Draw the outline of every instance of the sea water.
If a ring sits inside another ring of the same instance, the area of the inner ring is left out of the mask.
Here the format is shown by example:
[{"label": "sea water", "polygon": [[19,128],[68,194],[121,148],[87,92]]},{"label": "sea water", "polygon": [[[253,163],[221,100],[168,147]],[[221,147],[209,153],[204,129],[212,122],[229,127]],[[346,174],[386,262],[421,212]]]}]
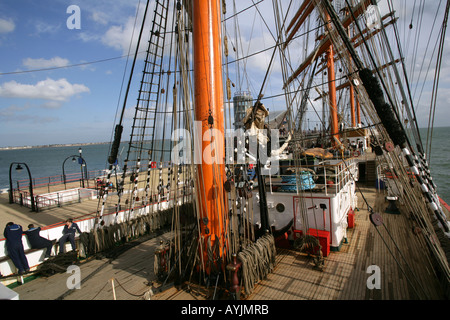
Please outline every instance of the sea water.
[{"label": "sea water", "polygon": [[[446,203],[450,204],[450,127],[436,127],[433,131],[431,139],[432,145],[431,152],[427,157],[428,160],[432,178],[437,187],[437,193]],[[420,132],[423,143],[425,148],[427,136],[427,129],[421,129]]]},{"label": "sea water", "polygon": [[[96,175],[109,168],[107,160],[110,152],[110,143],[92,144],[83,145],[35,147],[18,149],[4,149],[0,150],[0,192],[5,192],[9,189],[10,173],[11,170],[11,180],[15,188],[17,181],[28,180],[28,173],[24,165],[20,165],[24,168],[19,173],[15,170],[17,165],[14,163],[25,163],[29,168],[34,184],[45,184],[45,180],[38,178],[55,177],[59,178],[51,181],[62,181],[63,171],[66,176],[72,174],[79,174],[81,177],[81,167],[78,161],[80,154],[79,150],[81,147],[81,156],[84,160],[86,164],[86,169],[90,178],[94,179]],[[164,150],[164,157],[161,157],[161,152],[155,151],[153,155],[155,159],[166,161],[170,161],[171,140],[166,140],[164,147],[160,141],[155,141],[155,150]],[[122,143],[119,148],[118,157],[119,168],[123,167],[128,147],[128,143]]]},{"label": "sea water", "polygon": [[[87,165],[87,171],[103,170],[108,168],[107,159],[109,152],[110,144],[97,144],[95,145],[51,147],[45,147],[22,149],[0,150],[0,190],[9,188],[9,178],[10,164],[14,162],[23,162],[28,165],[33,178],[47,177],[52,176],[62,175],[64,166],[65,173],[80,173],[80,166],[77,161],[72,162],[72,156],[78,156],[80,146],[82,149],[82,156]],[[433,130],[431,154],[427,156],[429,157],[431,174],[437,187],[438,195],[445,201],[450,204],[450,127],[438,127]],[[12,174],[12,181],[28,179],[27,171],[16,172],[13,167]],[[119,165],[127,153],[122,144],[119,151]],[[421,137],[425,144],[427,129],[420,129]]]},{"label": "sea water", "polygon": [[[95,145],[72,146],[44,147],[37,147],[22,149],[18,149],[0,150],[0,190],[7,188],[9,189],[9,181],[10,167],[12,163],[25,163],[29,169],[33,179],[44,177],[62,176],[63,172],[63,164],[64,166],[64,174],[81,173],[81,167],[78,162],[79,152],[79,148],[81,148],[81,156],[85,161],[88,172],[97,170],[99,171],[107,168],[107,160],[110,144],[97,144]],[[28,179],[28,173],[25,167],[21,165],[24,169],[18,172],[14,169],[18,165],[14,164],[11,171],[11,179],[15,187],[15,181]],[[74,157],[75,161],[71,161]]]}]

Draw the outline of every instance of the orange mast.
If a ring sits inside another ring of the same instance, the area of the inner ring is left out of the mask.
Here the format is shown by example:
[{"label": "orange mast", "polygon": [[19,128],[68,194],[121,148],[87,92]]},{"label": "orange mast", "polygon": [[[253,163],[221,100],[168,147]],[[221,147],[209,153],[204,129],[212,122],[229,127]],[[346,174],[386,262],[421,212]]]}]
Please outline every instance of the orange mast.
[{"label": "orange mast", "polygon": [[356,109],[357,113],[357,122],[359,126],[361,123],[360,107],[360,104],[358,100],[356,98],[357,111]]},{"label": "orange mast", "polygon": [[196,121],[201,121],[201,131],[196,133],[201,136],[196,141],[201,140],[201,164],[197,164],[197,177],[198,181],[196,193],[197,195],[201,234],[203,238],[203,262],[209,274],[207,250],[207,245],[210,241],[211,248],[219,247],[219,254],[214,257],[215,261],[220,258],[225,263],[225,250],[227,246],[225,234],[228,208],[224,195],[225,160],[224,137],[224,113],[222,71],[222,63],[220,15],[220,5],[219,0],[192,0],[194,52],[194,81],[195,93],[194,112]]},{"label": "orange mast", "polygon": [[[351,127],[354,128],[356,127],[355,110],[355,97],[353,85],[349,80],[349,84],[350,102],[351,122]],[[347,27],[348,36],[350,37],[351,35],[350,29]],[[346,10],[346,16],[350,15],[349,14],[348,10]]]},{"label": "orange mast", "polygon": [[350,92],[350,98],[351,116],[351,124],[352,128],[354,128],[356,127],[355,110],[355,97],[354,92],[353,85],[350,84],[349,88]]},{"label": "orange mast", "polygon": [[[332,145],[335,146],[339,144],[339,125],[338,120],[336,92],[335,77],[334,56],[333,47],[331,43],[326,53],[327,66],[328,82],[329,92],[330,114],[331,131],[332,141]],[[328,21],[330,19],[327,15]]]}]

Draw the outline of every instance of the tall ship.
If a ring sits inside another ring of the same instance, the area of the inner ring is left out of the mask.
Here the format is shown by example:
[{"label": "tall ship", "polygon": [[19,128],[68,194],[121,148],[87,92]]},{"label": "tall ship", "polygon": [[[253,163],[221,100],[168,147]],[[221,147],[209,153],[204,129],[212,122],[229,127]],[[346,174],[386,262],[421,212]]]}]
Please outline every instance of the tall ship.
[{"label": "tall ship", "polygon": [[[252,299],[259,286],[275,271],[283,275],[282,256],[302,255],[311,259],[314,272],[326,272],[335,256],[348,247],[357,246],[357,237],[351,236],[359,227],[355,220],[362,208],[367,209],[370,226],[384,242],[394,228],[399,235],[413,234],[420,246],[418,250],[431,275],[441,286],[436,297],[448,299],[450,292],[449,244],[450,228],[448,212],[439,196],[427,162],[428,147],[420,133],[395,13],[391,1],[356,0],[248,1],[193,0],[188,1],[153,0],[147,2],[124,96],[111,143],[105,187],[99,198],[97,215],[89,224],[89,232],[98,236],[113,232],[116,242],[131,233],[136,234],[170,225],[170,240],[161,243],[154,253],[154,269],[160,296],[167,290],[187,291],[204,287],[207,299]],[[427,283],[411,283],[414,298],[429,298]],[[404,225],[391,228],[387,215],[407,216]],[[377,193],[388,207],[375,206],[367,200],[367,193]],[[419,280],[394,259],[400,277]],[[438,46],[435,85],[437,91],[443,44]],[[440,40],[444,42],[449,6],[447,2]],[[96,249],[85,248],[86,256],[102,250],[98,240]],[[242,36],[244,28],[252,29],[250,40]],[[388,255],[393,256],[398,247],[391,250],[385,241]],[[131,109],[133,114],[131,124],[126,121]],[[260,35],[252,31],[258,27],[264,29]],[[111,214],[105,209],[113,206],[117,209]]]}]

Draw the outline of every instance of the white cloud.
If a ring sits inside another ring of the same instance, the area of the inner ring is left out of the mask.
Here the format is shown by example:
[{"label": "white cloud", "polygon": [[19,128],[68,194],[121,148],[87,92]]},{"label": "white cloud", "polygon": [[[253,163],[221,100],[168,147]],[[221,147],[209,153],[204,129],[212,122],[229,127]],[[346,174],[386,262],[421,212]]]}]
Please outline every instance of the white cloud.
[{"label": "white cloud", "polygon": [[[132,52],[133,54],[137,44],[138,35],[140,31],[141,25],[143,18],[145,6],[141,6],[136,20],[134,16],[129,16],[125,24],[111,26],[102,37],[101,40],[102,43],[108,46],[116,49],[121,50],[124,55],[128,54],[128,51],[130,47],[130,39],[132,39],[131,44]],[[141,47],[139,51],[145,50],[147,45],[148,36],[150,33],[150,23],[146,23],[144,27],[143,36],[141,43]],[[147,22],[152,19],[152,15],[153,9],[150,7],[147,14]],[[135,19],[136,21],[136,27],[135,24]],[[154,6],[154,3],[151,4]]]},{"label": "white cloud", "polygon": [[9,119],[15,117],[15,115],[19,112],[25,111],[26,110],[30,108],[30,106],[29,104],[23,105],[25,106],[12,105],[8,107],[0,109],[0,119]]},{"label": "white cloud", "polygon": [[40,59],[27,58],[23,60],[23,65],[29,69],[51,68],[54,67],[63,67],[69,65],[69,60],[57,56],[50,59],[38,58]]},{"label": "white cloud", "polygon": [[[112,6],[109,0],[96,0],[96,1],[85,3],[82,8],[82,12],[85,12],[87,19],[91,24],[91,28],[87,28],[77,34],[78,38],[84,42],[94,42],[98,41],[107,46],[119,50],[124,54],[128,54],[128,49],[130,46],[130,40],[134,30],[134,34],[132,42],[132,48],[135,47],[141,25],[145,7],[141,2],[139,6],[134,2],[127,0],[115,0]],[[152,17],[154,1],[152,1],[149,8],[147,16],[148,22]],[[144,38],[148,36],[150,29],[149,23],[147,23],[144,32]],[[139,10],[136,22],[136,29],[134,26],[135,22],[136,10]]]},{"label": "white cloud", "polygon": [[61,107],[63,103],[64,102],[60,101],[50,100],[51,101],[47,101],[40,105],[41,108],[50,109],[57,109]]},{"label": "white cloud", "polygon": [[14,123],[14,125],[19,124],[24,125],[22,124],[29,123],[39,125],[58,122],[59,119],[56,117],[52,117],[50,116],[46,117],[42,117],[38,115],[34,114],[24,113],[19,113],[8,115],[10,114],[5,113],[0,110],[0,122],[4,122],[9,124]]},{"label": "white cloud", "polygon": [[107,25],[108,23],[109,18],[107,17],[110,16],[106,13],[102,11],[93,11],[91,15],[92,20],[103,25]]},{"label": "white cloud", "polygon": [[[80,7],[83,15],[97,24],[103,25],[107,25],[113,23],[122,23],[130,13],[134,15],[137,5],[136,1],[124,0],[115,0],[113,5],[110,0],[97,0],[95,1],[85,1]],[[141,8],[145,7],[145,4],[140,3]],[[66,2],[66,0],[61,1]]]},{"label": "white cloud", "polygon": [[91,33],[81,32],[77,34],[78,38],[84,42],[97,41],[101,39],[101,37],[99,35]]},{"label": "white cloud", "polygon": [[6,20],[7,19],[1,19],[0,17],[0,34],[4,33],[8,33],[14,31],[15,27],[15,26],[14,22],[10,19]]},{"label": "white cloud", "polygon": [[[133,36],[134,23],[134,19],[130,18],[124,26],[121,25],[111,26],[101,39],[102,43],[108,46],[121,51],[124,55],[127,54],[130,46],[130,38],[132,41],[131,48],[135,48],[137,43],[137,39],[139,30],[136,28]],[[144,32],[143,34],[149,34]]]},{"label": "white cloud", "polygon": [[55,25],[53,25],[43,21],[38,21],[34,22],[34,28],[35,34],[39,35],[42,34],[55,34],[61,28],[61,24]]},{"label": "white cloud", "polygon": [[61,101],[67,101],[72,96],[81,93],[91,91],[84,84],[71,84],[64,78],[57,80],[47,78],[46,80],[40,81],[34,85],[17,83],[16,81],[6,82],[0,85],[0,96],[4,97],[13,98],[38,99]]},{"label": "white cloud", "polygon": [[12,105],[8,107],[0,109],[0,121],[4,126],[7,122],[9,124],[13,123],[23,125],[24,123],[41,124],[50,123],[58,121],[58,118],[51,116],[42,116],[41,113],[36,114],[36,113],[30,111],[35,107],[31,104],[27,103],[22,106],[16,105]]}]

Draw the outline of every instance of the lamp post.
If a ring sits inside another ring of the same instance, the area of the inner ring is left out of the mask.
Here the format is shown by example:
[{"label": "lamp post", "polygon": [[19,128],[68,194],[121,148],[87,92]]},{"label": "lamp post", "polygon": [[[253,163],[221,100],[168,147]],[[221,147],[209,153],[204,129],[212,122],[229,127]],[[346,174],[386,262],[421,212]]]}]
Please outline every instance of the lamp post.
[{"label": "lamp post", "polygon": [[83,189],[85,187],[84,182],[83,168],[83,164],[85,164],[85,162],[83,158],[82,157],[82,148],[80,147],[78,151],[79,151],[79,160],[81,176],[82,184]]},{"label": "lamp post", "polygon": [[[66,181],[65,168],[64,166],[66,161],[70,158],[72,158],[72,160],[74,163],[77,157],[78,159],[78,161],[81,167],[81,175],[82,185],[83,189],[85,187],[84,182],[84,177],[88,178],[87,177],[87,166],[86,162],[81,156],[81,147],[79,150],[80,155],[72,155],[68,157],[64,160],[62,165],[63,179],[64,184],[66,187]],[[85,171],[83,175],[83,173],[83,166]]]},{"label": "lamp post", "polygon": [[25,163],[13,162],[10,164],[9,177],[10,188],[9,191],[9,202],[11,205],[14,201],[13,196],[12,177],[11,178],[12,168],[15,163],[17,166],[15,170],[19,172],[23,169],[21,165],[24,165],[27,170],[29,178],[29,191],[30,195],[31,209],[32,211],[36,211],[36,208],[34,198],[33,190],[31,173],[27,164]]}]

